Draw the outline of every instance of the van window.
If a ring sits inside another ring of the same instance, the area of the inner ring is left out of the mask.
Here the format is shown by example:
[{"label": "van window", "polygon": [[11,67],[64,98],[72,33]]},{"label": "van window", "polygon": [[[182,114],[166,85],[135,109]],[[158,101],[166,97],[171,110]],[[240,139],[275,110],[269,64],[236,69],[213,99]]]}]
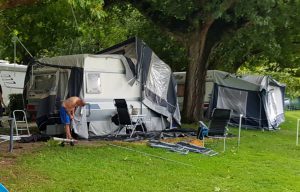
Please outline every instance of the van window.
[{"label": "van window", "polygon": [[100,75],[100,73],[98,72],[87,72],[86,75],[86,93],[91,94],[97,94],[101,93]]}]

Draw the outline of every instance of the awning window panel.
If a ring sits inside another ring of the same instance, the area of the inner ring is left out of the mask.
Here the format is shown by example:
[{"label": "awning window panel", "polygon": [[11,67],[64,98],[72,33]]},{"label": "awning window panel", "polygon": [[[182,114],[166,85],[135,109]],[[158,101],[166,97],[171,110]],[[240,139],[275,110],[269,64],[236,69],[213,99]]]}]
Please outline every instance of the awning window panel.
[{"label": "awning window panel", "polygon": [[231,109],[232,111],[231,115],[234,116],[239,116],[240,114],[244,114],[242,115],[246,116],[247,102],[247,97],[248,95],[246,91],[238,90],[225,87],[219,87],[218,89],[218,93],[217,108]]}]

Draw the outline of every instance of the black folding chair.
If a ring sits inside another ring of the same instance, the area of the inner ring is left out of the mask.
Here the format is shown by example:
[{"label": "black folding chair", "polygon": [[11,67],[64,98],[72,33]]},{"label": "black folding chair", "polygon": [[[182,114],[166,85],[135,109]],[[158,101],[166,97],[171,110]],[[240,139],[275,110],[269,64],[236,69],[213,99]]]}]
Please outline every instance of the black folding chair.
[{"label": "black folding chair", "polygon": [[205,136],[207,137],[216,138],[223,138],[224,140],[224,152],[226,148],[226,138],[228,129],[227,126],[230,119],[231,111],[232,110],[228,109],[215,108],[212,113],[212,115],[208,126],[207,126],[201,121],[199,121],[200,125],[198,133],[198,137],[199,139],[203,139],[203,144]]},{"label": "black folding chair", "polygon": [[131,131],[131,133],[130,138],[136,130],[136,128],[139,124],[142,128],[142,131],[145,132],[145,130],[142,123],[141,124],[133,122],[132,121],[129,113],[128,110],[127,104],[125,99],[114,99],[114,104],[117,109],[117,113],[118,119],[119,127],[116,133],[116,136],[120,133],[123,128],[126,128],[126,130],[130,129]]}]

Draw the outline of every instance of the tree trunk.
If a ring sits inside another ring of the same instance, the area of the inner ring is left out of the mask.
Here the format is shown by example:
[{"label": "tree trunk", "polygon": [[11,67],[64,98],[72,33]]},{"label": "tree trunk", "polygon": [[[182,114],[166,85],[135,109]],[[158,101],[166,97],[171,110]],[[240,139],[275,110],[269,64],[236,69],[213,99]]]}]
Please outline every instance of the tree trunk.
[{"label": "tree trunk", "polygon": [[186,77],[185,92],[184,96],[183,111],[183,121],[189,123],[196,122],[203,118],[203,104],[205,93],[205,85],[207,68],[206,65],[207,57],[203,54],[209,54],[205,49],[207,34],[210,24],[200,30],[196,31],[190,36],[189,41],[187,41],[188,53],[190,60]]},{"label": "tree trunk", "polygon": [[185,92],[184,96],[183,109],[182,117],[184,122],[190,123],[199,121],[199,120],[203,119],[203,107],[205,92],[205,87],[206,77],[207,71],[209,67],[208,63],[208,59],[212,49],[222,38],[221,37],[236,26],[223,20],[215,20],[211,19],[202,26],[200,30],[196,30],[189,35],[188,41],[186,41],[186,46],[190,60],[186,77]]}]

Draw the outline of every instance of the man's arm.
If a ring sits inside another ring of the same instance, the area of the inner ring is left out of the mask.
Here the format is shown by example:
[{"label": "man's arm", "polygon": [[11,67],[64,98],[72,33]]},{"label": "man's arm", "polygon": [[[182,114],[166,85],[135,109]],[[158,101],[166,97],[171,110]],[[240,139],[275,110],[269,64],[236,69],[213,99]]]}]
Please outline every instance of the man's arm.
[{"label": "man's arm", "polygon": [[70,115],[69,113],[71,119],[73,120],[74,118],[74,113],[75,109],[71,109],[70,111]]}]

